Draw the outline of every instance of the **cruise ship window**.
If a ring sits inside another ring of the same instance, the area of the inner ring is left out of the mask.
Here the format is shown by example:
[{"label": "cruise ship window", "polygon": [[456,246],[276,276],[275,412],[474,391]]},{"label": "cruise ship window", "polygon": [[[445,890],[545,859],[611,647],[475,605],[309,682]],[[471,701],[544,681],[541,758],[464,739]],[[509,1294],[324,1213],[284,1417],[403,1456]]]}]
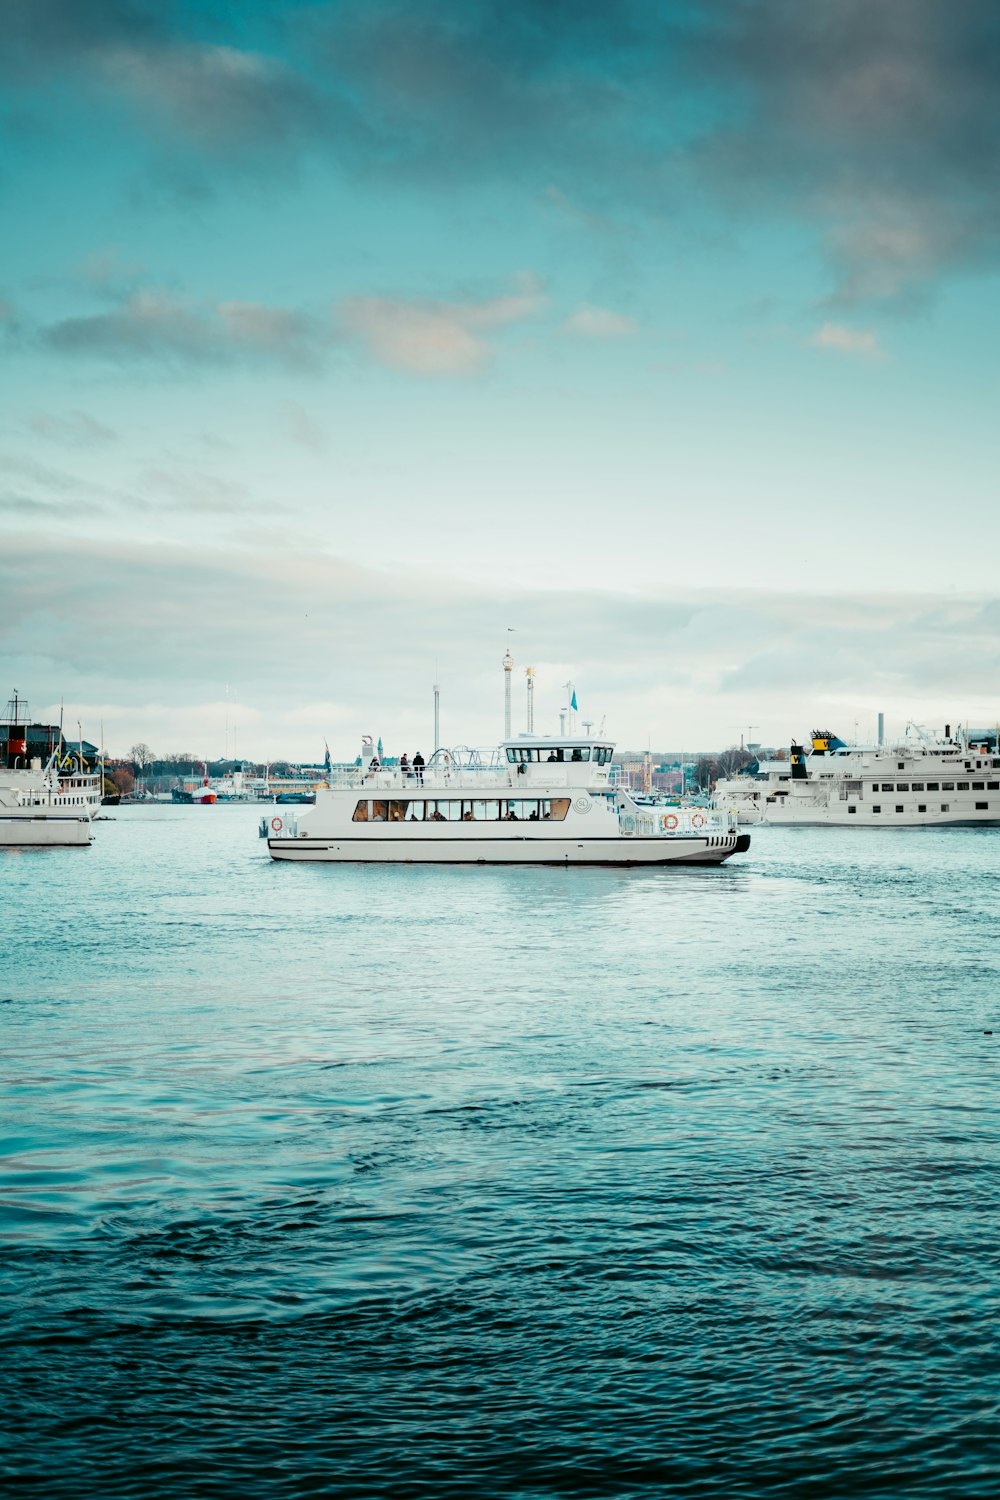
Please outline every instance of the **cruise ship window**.
[{"label": "cruise ship window", "polygon": [[955,789],[955,782],[941,782],[941,790],[947,790],[951,791]]},{"label": "cruise ship window", "polygon": [[929,791],[936,791],[940,790],[940,784],[937,782],[932,782],[928,781],[925,788]]},{"label": "cruise ship window", "polygon": [[985,782],[975,782],[975,780],[972,784],[972,789],[981,791],[985,789]]},{"label": "cruise ship window", "polygon": [[872,812],[875,814],[881,814],[881,805],[874,805],[872,808]]},{"label": "cruise ship window", "polygon": [[856,806],[849,806],[847,810],[849,815],[856,814],[857,809]]},{"label": "cruise ship window", "polygon": [[918,812],[922,813],[926,813],[928,807],[924,804],[920,804],[918,807]]},{"label": "cruise ship window", "polygon": [[367,800],[362,800],[357,803],[353,816],[353,821],[358,822],[369,821],[369,805]]},{"label": "cruise ship window", "polygon": [[897,783],[896,788],[896,792],[904,792],[909,791],[910,787],[909,783]]},{"label": "cruise ship window", "polygon": [[1000,790],[1000,782],[995,781],[991,781],[987,783],[987,790]]},{"label": "cruise ship window", "polygon": [[976,810],[988,810],[989,802],[984,802],[976,801],[975,806]]},{"label": "cruise ship window", "polygon": [[960,781],[956,784],[958,790],[969,790],[969,781]]},{"label": "cruise ship window", "polygon": [[941,812],[945,813],[949,812],[950,808],[950,804],[941,804]]},{"label": "cruise ship window", "polygon": [[881,790],[883,793],[887,792],[891,793],[895,786],[891,783],[887,784],[882,782],[881,786]]},{"label": "cruise ship window", "polygon": [[921,792],[925,790],[924,783],[914,782],[911,785],[914,792]]},{"label": "cruise ship window", "polygon": [[896,813],[903,813],[904,809],[904,805],[896,805],[895,808]]},{"label": "cruise ship window", "polygon": [[901,770],[905,768],[905,763],[899,762],[896,769]]}]

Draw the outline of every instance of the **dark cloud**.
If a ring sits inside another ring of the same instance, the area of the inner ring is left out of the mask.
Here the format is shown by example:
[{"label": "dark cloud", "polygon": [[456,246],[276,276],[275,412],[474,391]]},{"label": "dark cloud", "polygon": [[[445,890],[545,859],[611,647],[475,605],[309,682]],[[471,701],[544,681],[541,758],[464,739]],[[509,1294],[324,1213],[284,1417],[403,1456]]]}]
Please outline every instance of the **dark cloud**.
[{"label": "dark cloud", "polygon": [[120,362],[146,361],[171,366],[224,364],[239,361],[256,361],[303,369],[315,368],[333,337],[328,327],[291,310],[235,301],[207,307],[191,303],[169,292],[147,291],[135,293],[108,311],[64,319],[40,331],[42,345],[64,354],[98,356]]},{"label": "dark cloud", "polygon": [[713,223],[720,213],[801,222],[814,234],[829,267],[832,301],[907,303],[949,271],[994,267],[1000,254],[1000,200],[995,190],[1000,159],[1000,10],[993,0],[809,0],[602,0],[357,0],[230,13],[134,0],[8,0],[0,15],[0,53],[18,78],[61,72],[129,103],[172,154],[168,169],[193,192],[219,162],[286,171],[301,150],[320,149],[351,170],[440,187],[496,181],[575,205],[581,226],[641,211],[658,216],[664,232],[690,211]]}]

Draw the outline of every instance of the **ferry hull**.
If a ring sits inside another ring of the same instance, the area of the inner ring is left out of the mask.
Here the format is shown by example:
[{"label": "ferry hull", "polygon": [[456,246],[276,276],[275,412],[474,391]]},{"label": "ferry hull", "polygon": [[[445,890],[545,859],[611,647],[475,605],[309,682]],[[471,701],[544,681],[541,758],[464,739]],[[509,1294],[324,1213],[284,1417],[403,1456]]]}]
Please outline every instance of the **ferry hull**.
[{"label": "ferry hull", "polygon": [[4,814],[0,813],[0,848],[65,847],[87,847],[93,842],[90,816],[29,816]]},{"label": "ferry hull", "polygon": [[595,839],[509,838],[471,841],[463,838],[412,839],[292,837],[268,838],[268,850],[273,859],[303,862],[400,863],[482,865],[551,865],[650,866],[674,864],[718,865],[733,854],[745,852],[750,846],[750,835],[734,833],[685,838],[610,837]]}]

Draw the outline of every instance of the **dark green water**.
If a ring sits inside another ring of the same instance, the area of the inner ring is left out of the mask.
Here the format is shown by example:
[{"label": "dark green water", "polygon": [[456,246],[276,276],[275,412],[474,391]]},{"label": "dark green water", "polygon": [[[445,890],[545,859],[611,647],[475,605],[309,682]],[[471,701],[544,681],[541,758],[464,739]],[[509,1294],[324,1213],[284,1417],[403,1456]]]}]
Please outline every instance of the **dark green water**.
[{"label": "dark green water", "polygon": [[255,838],[256,809],[222,807],[121,811],[91,850],[0,855],[2,1083],[0,1485],[8,1495],[195,1496],[994,1496],[1000,1486],[1000,980],[998,831],[764,830],[743,859],[711,871],[396,869],[272,865]]}]

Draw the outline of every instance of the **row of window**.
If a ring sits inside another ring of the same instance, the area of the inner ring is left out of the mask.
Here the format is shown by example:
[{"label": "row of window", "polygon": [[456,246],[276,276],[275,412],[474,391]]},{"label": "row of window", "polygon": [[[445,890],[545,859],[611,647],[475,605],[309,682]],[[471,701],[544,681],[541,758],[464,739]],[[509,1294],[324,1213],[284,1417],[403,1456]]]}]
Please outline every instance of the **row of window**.
[{"label": "row of window", "polygon": [[566,818],[570,805],[570,798],[536,799],[523,798],[494,800],[443,799],[433,800],[387,800],[365,799],[358,801],[353,816],[354,822],[436,822],[561,821]]},{"label": "row of window", "polygon": [[[989,802],[975,802],[975,810],[989,811]],[[882,814],[882,805],[873,805],[870,811],[874,814]],[[903,804],[895,804],[895,813],[902,814],[906,810]],[[919,804],[917,808],[918,813],[925,813],[929,810],[927,804]],[[940,811],[947,814],[950,810],[950,804],[940,804]],[[857,806],[850,806],[847,810],[849,814],[857,814]]]},{"label": "row of window", "polygon": [[604,765],[612,760],[613,750],[610,746],[566,746],[562,747],[508,747],[507,752],[508,763],[536,763],[540,761],[544,763],[583,762],[592,760],[599,765]]},{"label": "row of window", "polygon": [[981,781],[942,781],[944,782],[905,782],[873,784],[872,791],[877,792],[880,788],[883,793],[917,791],[951,791],[955,790],[964,791],[971,789],[975,791],[992,790],[1000,790],[1000,781],[985,782]]}]

